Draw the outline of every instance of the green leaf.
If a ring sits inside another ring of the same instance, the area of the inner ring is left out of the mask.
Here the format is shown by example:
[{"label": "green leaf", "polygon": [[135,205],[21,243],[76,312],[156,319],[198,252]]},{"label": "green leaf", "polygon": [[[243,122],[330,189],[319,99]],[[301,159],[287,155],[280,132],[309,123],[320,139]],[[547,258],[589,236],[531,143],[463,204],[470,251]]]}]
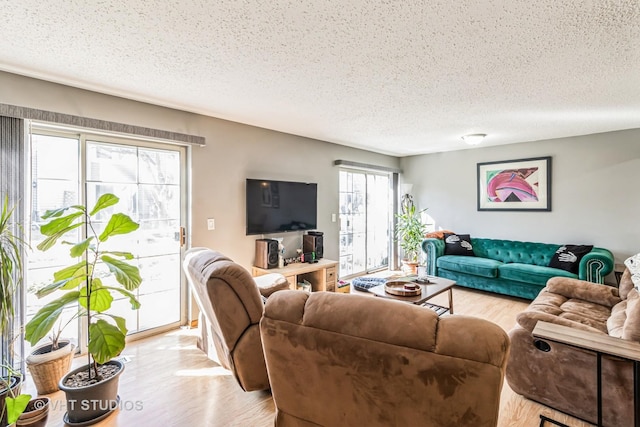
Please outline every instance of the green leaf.
[{"label": "green leaf", "polygon": [[121,288],[105,286],[105,289],[109,289],[118,292],[129,299],[131,306],[132,310],[135,310],[139,309],[141,305],[137,298],[134,294],[130,292],[125,289]]},{"label": "green leaf", "polygon": [[70,253],[71,257],[76,258],[82,256],[86,251],[94,238],[92,235],[91,237],[90,237],[75,245],[71,248]]},{"label": "green leaf", "polygon": [[65,208],[60,208],[56,209],[48,210],[41,216],[41,219],[48,219],[54,217],[60,217],[63,213],[69,209],[69,207],[63,207]]},{"label": "green leaf", "polygon": [[108,267],[111,272],[114,273],[117,281],[124,286],[127,290],[132,291],[139,287],[139,286],[142,281],[138,268],[120,260],[104,255],[100,258]]},{"label": "green leaf", "polygon": [[16,422],[19,417],[25,410],[28,404],[31,399],[31,395],[27,394],[21,394],[14,398],[7,396],[5,399],[6,403],[7,417],[7,422],[9,426]]},{"label": "green leaf", "polygon": [[85,261],[81,261],[75,264],[64,268],[54,273],[54,280],[58,281],[71,278],[76,277],[87,274],[87,265]]},{"label": "green leaf", "polygon": [[107,225],[104,230],[99,237],[100,242],[104,242],[110,237],[115,235],[126,234],[136,230],[139,228],[139,224],[135,222],[127,215],[120,213],[112,215]]},{"label": "green leaf", "polygon": [[88,265],[85,261],[81,261],[73,265],[65,268],[54,273],[54,280],[57,282],[67,280],[64,284],[59,286],[60,289],[69,290],[73,289],[85,281],[87,277],[91,275],[92,270],[92,266]]},{"label": "green leaf", "polygon": [[50,294],[55,291],[64,287],[69,281],[68,279],[64,279],[66,280],[57,281],[38,289],[36,292],[36,296],[39,298],[42,298]]},{"label": "green leaf", "polygon": [[76,228],[77,228],[83,224],[83,221],[78,223],[74,224],[67,228],[59,232],[53,234],[46,239],[44,241],[37,245],[37,248],[42,251],[45,251],[49,249],[54,246],[58,239],[68,232]]},{"label": "green leaf", "polygon": [[126,259],[126,260],[130,260],[134,258],[134,256],[133,254],[129,252],[113,251],[103,251],[100,253],[105,254],[110,254],[116,256],[122,257]]},{"label": "green leaf", "polygon": [[102,314],[110,317],[115,321],[117,326],[124,335],[126,335],[128,331],[126,327],[126,321],[127,320],[122,317],[105,313],[102,313]]},{"label": "green leaf", "polygon": [[106,208],[114,205],[119,202],[119,198],[111,193],[107,193],[100,196],[95,205],[91,211],[89,215],[93,216],[100,211]]},{"label": "green leaf", "polygon": [[92,311],[99,312],[104,312],[110,308],[113,300],[113,298],[109,290],[103,287],[100,278],[94,278],[91,288],[90,296],[87,295],[87,287],[83,287],[80,291],[80,297],[79,302],[81,306]]},{"label": "green leaf", "polygon": [[67,230],[77,218],[82,216],[85,214],[82,212],[74,212],[62,217],[56,218],[40,226],[40,231],[43,235],[48,236],[58,233],[62,232],[66,233]]},{"label": "green leaf", "polygon": [[125,336],[119,328],[102,319],[89,325],[89,338],[88,349],[96,362],[102,364],[119,355],[125,347]]},{"label": "green leaf", "polygon": [[61,297],[43,306],[27,324],[25,328],[25,337],[33,346],[49,332],[55,323],[65,307],[73,303],[77,302],[80,295],[80,291],[69,291]]}]

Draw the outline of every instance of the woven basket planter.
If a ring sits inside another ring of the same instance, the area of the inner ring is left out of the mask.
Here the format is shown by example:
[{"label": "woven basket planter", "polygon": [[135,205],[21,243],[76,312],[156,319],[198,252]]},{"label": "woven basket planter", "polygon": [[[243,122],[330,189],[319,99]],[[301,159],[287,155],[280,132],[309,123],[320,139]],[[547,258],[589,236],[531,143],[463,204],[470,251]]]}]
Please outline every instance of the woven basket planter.
[{"label": "woven basket planter", "polygon": [[48,351],[42,352],[43,348],[50,348],[51,344],[46,344],[35,349],[27,359],[27,365],[37,389],[38,395],[49,394],[59,390],[58,384],[60,379],[69,372],[74,352],[75,345],[67,342],[64,346],[52,352]]}]

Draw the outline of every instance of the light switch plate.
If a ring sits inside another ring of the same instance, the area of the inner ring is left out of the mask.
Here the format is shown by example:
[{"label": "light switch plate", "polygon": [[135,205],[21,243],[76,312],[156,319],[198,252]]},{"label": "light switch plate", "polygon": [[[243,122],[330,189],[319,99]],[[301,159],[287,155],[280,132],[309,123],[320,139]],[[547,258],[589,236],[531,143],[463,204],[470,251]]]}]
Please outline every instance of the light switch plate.
[{"label": "light switch plate", "polygon": [[207,218],[207,226],[208,230],[215,230],[215,220],[213,218],[209,218],[208,220]]}]

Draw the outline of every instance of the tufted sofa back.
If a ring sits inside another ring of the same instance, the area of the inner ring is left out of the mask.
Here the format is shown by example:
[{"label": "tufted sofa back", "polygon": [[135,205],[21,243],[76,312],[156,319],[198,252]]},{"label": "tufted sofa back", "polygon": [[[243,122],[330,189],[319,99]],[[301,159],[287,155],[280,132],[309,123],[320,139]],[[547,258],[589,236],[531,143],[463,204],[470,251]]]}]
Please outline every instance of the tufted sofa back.
[{"label": "tufted sofa back", "polygon": [[552,244],[528,242],[495,239],[477,238],[472,238],[473,251],[476,256],[480,257],[494,259],[506,263],[510,263],[514,262],[542,266],[548,266],[554,254],[561,245],[557,244]]}]

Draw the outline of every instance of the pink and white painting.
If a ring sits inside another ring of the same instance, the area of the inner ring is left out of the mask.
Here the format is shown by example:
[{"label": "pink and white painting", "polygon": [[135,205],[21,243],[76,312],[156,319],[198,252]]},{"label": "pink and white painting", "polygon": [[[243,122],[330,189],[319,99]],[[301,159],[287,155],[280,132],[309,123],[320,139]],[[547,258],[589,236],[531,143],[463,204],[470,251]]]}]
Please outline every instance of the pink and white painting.
[{"label": "pink and white painting", "polygon": [[551,211],[550,198],[550,175],[551,157],[546,157],[538,158],[482,163],[478,163],[478,210],[540,210]]}]

